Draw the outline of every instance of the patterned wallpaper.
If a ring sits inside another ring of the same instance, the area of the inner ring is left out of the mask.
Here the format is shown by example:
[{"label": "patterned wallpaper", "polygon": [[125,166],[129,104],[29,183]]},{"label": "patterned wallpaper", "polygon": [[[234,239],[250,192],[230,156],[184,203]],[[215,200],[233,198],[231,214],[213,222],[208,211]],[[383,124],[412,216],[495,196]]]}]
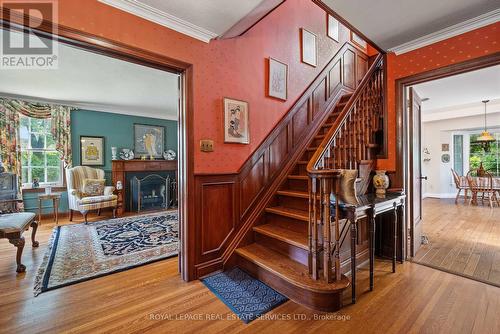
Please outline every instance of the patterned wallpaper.
[{"label": "patterned wallpaper", "polygon": [[378,160],[377,167],[380,169],[395,170],[396,164],[396,123],[395,81],[400,78],[424,72],[448,65],[457,63],[494,53],[500,52],[500,21],[493,24],[462,34],[404,54],[397,56],[393,53],[388,54],[388,94],[387,98],[388,108],[388,159],[384,159]]},{"label": "patterned wallpaper", "polygon": [[[195,149],[200,139],[211,139],[215,141],[214,152],[206,153],[195,150],[195,173],[236,172],[260,144],[336,52],[349,37],[348,28],[340,27],[340,43],[336,42],[326,36],[326,13],[311,1],[299,0],[288,0],[267,16],[242,37],[225,40],[214,40],[207,44],[101,3],[94,0],[84,1],[59,1],[59,21],[63,25],[121,42],[193,64],[194,68],[194,117]],[[222,98],[229,97],[249,102],[250,120],[250,145],[224,144]],[[289,65],[288,100],[285,102],[265,97],[266,77],[266,59],[271,56]],[[300,62],[300,30],[301,26],[318,35],[318,65],[316,68]]]}]

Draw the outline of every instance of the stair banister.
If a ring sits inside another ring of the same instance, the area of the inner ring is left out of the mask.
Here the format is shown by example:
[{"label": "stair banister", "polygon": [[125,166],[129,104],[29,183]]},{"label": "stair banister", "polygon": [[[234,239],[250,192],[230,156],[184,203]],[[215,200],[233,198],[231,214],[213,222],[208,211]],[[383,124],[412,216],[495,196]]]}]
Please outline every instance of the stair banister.
[{"label": "stair banister", "polygon": [[[369,159],[368,148],[372,143],[373,131],[379,127],[379,118],[383,110],[383,60],[383,56],[379,54],[332,126],[324,138],[307,165],[307,171],[309,178],[309,222],[308,226],[309,258],[309,273],[313,279],[320,279],[322,269],[325,282],[332,282],[332,251],[335,274],[335,280],[341,280],[340,259],[340,230],[338,201],[336,201],[334,218],[332,222],[330,196],[339,194],[339,180],[341,173],[341,169],[355,169],[358,162]],[[332,223],[334,231],[334,241],[331,240]]]}]

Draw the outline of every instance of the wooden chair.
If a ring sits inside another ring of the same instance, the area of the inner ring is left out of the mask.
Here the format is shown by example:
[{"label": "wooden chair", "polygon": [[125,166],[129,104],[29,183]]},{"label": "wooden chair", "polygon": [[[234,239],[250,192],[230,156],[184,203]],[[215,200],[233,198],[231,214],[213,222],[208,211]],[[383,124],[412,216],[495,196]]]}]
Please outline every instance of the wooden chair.
[{"label": "wooden chair", "polygon": [[489,206],[493,208],[493,202],[500,206],[500,202],[497,196],[497,190],[493,186],[493,178],[492,174],[486,171],[482,171],[482,176],[478,176],[478,170],[472,170],[467,173],[467,179],[471,193],[471,198],[469,203],[478,205],[478,197],[480,193],[482,196],[481,201],[483,205],[485,198],[489,201]]},{"label": "wooden chair", "polygon": [[455,203],[456,204],[458,203],[458,199],[462,190],[464,190],[464,203],[468,202],[467,201],[468,195],[468,189],[469,189],[466,178],[462,176],[459,176],[455,170],[451,168],[451,170],[456,187],[458,191],[456,196]]}]

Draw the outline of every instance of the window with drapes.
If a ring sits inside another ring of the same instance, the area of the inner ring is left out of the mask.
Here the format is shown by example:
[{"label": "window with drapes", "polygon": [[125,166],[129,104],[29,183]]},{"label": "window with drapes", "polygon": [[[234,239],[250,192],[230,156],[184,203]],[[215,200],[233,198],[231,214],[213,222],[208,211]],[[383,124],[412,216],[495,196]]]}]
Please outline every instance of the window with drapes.
[{"label": "window with drapes", "polygon": [[42,187],[46,185],[55,186],[63,186],[63,162],[60,157],[59,153],[56,149],[56,143],[53,135],[51,131],[51,118],[41,119],[33,118],[22,115],[20,117],[20,131],[19,131],[21,151],[21,166],[23,187],[30,187],[36,178]]}]

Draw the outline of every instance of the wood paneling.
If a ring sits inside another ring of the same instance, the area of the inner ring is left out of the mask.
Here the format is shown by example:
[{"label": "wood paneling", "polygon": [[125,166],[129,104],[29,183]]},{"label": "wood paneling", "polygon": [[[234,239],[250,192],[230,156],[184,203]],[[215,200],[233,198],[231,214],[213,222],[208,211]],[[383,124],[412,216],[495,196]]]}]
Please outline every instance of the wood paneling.
[{"label": "wood paneling", "polygon": [[[234,214],[234,182],[227,182],[225,183],[205,183],[201,185],[201,214],[202,254],[205,255],[215,251],[219,250],[225,240],[234,228],[235,219]],[[220,203],[226,203],[222,207]]]},{"label": "wood paneling", "polygon": [[309,101],[308,99],[299,109],[292,118],[292,130],[293,146],[297,145],[301,139],[304,131],[306,129],[310,122]]},{"label": "wood paneling", "polygon": [[288,145],[289,147],[288,132],[289,127],[285,127],[273,141],[269,148],[269,173],[270,177],[273,177],[277,171],[278,171],[289,152]]},{"label": "wood paneling", "polygon": [[347,87],[352,88],[350,89],[355,89],[356,85],[356,81],[355,74],[356,76],[355,61],[355,51],[354,51],[349,50],[344,53],[343,58],[343,84]]},{"label": "wood paneling", "polygon": [[342,61],[340,58],[329,72],[329,95],[333,94],[341,87],[342,79],[341,74],[342,76]]},{"label": "wood paneling", "polygon": [[[223,267],[239,244],[262,215],[264,208],[272,198],[274,193],[285,179],[289,171],[299,159],[325,119],[344,93],[351,92],[355,86],[356,56],[362,52],[346,42],[344,45],[298,99],[285,116],[276,126],[266,139],[240,169],[238,173],[213,175],[209,174],[200,174],[195,176],[196,190],[196,217],[195,224],[196,236],[195,245],[204,245],[197,247],[195,257],[197,276],[204,275]],[[350,86],[346,85],[345,79],[349,81]]]},{"label": "wood paneling", "polygon": [[357,84],[359,84],[362,80],[365,74],[367,73],[368,69],[368,59],[365,55],[361,54],[358,54],[356,60],[356,74]]}]

